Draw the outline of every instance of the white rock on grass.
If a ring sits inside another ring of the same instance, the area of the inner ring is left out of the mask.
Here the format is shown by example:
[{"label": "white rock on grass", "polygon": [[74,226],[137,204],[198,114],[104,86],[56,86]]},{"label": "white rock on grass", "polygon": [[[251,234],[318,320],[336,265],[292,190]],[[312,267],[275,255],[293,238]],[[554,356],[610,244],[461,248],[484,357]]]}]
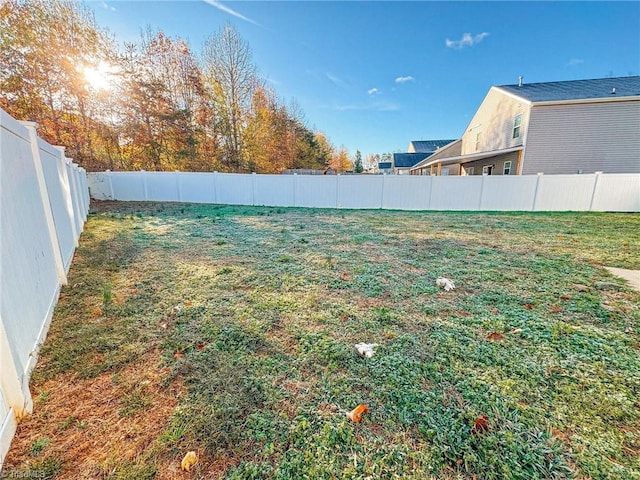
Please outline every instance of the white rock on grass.
[{"label": "white rock on grass", "polygon": [[359,343],[354,345],[359,354],[360,355],[364,357],[369,358],[373,357],[374,353],[374,348],[378,346],[378,344],[376,343],[370,343],[372,344],[364,343]]},{"label": "white rock on grass", "polygon": [[443,277],[439,277],[436,281],[436,285],[439,287],[443,288],[447,292],[451,290],[455,289],[455,285],[453,281],[449,279]]}]

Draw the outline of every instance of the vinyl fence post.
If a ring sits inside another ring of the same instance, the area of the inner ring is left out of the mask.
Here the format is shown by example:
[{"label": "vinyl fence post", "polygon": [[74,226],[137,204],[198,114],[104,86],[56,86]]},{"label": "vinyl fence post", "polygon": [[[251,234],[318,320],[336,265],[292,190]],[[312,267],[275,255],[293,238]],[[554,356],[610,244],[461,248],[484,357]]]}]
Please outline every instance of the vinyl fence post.
[{"label": "vinyl fence post", "polygon": [[594,181],[592,194],[589,206],[588,211],[592,211],[595,198],[599,182],[600,177],[603,172],[599,171],[595,172],[595,179]]},{"label": "vinyl fence post", "polygon": [[386,175],[384,173],[382,176],[381,192],[380,199],[380,208],[382,209],[384,208],[385,192],[385,179]]},{"label": "vinyl fence post", "polygon": [[[38,139],[36,128],[37,124],[33,122],[20,122],[28,129],[30,142],[32,158],[34,165],[40,193],[40,197],[47,227],[47,231],[57,273],[62,286],[67,284],[67,279],[59,241],[56,230],[47,187],[42,166],[42,162],[37,141]],[[73,209],[70,213],[72,216],[71,221],[73,225],[75,214]],[[66,167],[63,160],[63,168],[67,168]]]},{"label": "vinyl fence post", "polygon": [[180,183],[180,171],[177,170],[175,171],[176,185],[178,197],[178,201],[181,202],[182,202],[182,193]]},{"label": "vinyl fence post", "polygon": [[147,181],[147,177],[146,175],[147,173],[144,169],[140,171],[140,174],[142,178],[143,190],[143,197],[144,201],[148,201],[148,192]]},{"label": "vinyl fence post", "polygon": [[482,175],[479,198],[478,207],[478,211],[481,211],[482,209],[482,199],[484,188],[485,179],[486,175]]},{"label": "vinyl fence post", "polygon": [[430,174],[429,179],[429,195],[427,207],[427,210],[431,210],[432,199],[433,193],[433,180],[434,176]]},{"label": "vinyl fence post", "polygon": [[532,211],[536,211],[536,207],[538,196],[539,187],[543,173],[541,172],[536,175],[538,175],[534,192],[533,202],[532,207]]},{"label": "vinyl fence post", "polygon": [[256,205],[255,200],[255,184],[256,172],[252,172],[252,177],[251,175],[252,181],[252,205],[254,206]]},{"label": "vinyl fence post", "polygon": [[297,173],[293,173],[293,207],[295,207],[297,206],[296,199],[297,179]]},{"label": "vinyl fence post", "polygon": [[73,199],[74,183],[69,175],[66,164],[65,147],[61,146],[54,146],[60,153],[60,164],[62,169],[62,173],[61,177],[63,182],[65,182],[66,191],[68,192],[68,197],[64,200],[68,202],[66,206],[70,207],[70,220],[72,232],[76,248],[78,245],[79,232],[76,231],[75,212],[73,205]]},{"label": "vinyl fence post", "polygon": [[110,170],[106,170],[105,174],[106,173],[109,186],[109,190],[110,196],[108,197],[112,200],[115,200],[114,195],[113,182],[112,184],[111,172]]},{"label": "vinyl fence post", "polygon": [[11,352],[9,341],[2,318],[0,316],[0,361],[2,365],[2,369],[0,369],[0,388],[7,406],[13,409],[15,417],[19,420],[27,414],[32,412],[33,404],[29,389],[24,387],[20,372],[18,370]]},{"label": "vinyl fence post", "polygon": [[217,182],[218,172],[214,170],[212,179],[213,187],[213,203],[216,204],[218,203],[218,199],[217,201],[218,196],[217,189],[218,191]]}]

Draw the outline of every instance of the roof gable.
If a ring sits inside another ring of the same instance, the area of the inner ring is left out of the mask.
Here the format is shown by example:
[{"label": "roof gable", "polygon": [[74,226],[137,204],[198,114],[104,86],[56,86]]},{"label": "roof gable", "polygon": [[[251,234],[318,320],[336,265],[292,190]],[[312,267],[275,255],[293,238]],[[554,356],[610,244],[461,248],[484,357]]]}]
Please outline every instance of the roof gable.
[{"label": "roof gable", "polygon": [[631,76],[627,77],[620,77],[596,79],[523,84],[522,86],[514,85],[503,85],[495,87],[532,102],[536,102],[616,98],[630,96],[640,96],[640,76]]}]

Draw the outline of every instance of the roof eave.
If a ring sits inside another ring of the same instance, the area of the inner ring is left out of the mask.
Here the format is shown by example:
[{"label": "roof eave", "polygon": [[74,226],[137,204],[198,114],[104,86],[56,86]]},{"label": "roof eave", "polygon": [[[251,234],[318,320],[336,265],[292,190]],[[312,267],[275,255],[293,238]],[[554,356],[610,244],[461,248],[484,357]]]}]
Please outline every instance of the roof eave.
[{"label": "roof eave", "polygon": [[525,103],[528,104],[534,103],[525,97],[518,95],[499,86],[493,86],[489,89],[491,90],[497,90],[501,93],[505,95]]},{"label": "roof eave", "polygon": [[584,99],[579,99],[557,100],[546,101],[530,102],[532,106],[542,106],[572,104],[583,104],[600,103],[617,102],[636,101],[640,101],[640,95],[634,95],[632,96],[607,97],[603,97]]}]

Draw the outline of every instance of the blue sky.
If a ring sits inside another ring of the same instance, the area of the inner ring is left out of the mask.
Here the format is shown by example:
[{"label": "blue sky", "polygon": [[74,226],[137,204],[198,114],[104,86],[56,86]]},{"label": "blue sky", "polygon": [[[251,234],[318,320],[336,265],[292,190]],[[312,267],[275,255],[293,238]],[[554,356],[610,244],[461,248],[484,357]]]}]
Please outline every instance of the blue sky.
[{"label": "blue sky", "polygon": [[205,39],[230,22],[250,45],[257,67],[283,101],[294,98],[301,107],[310,126],[325,133],[336,147],[343,145],[353,154],[405,151],[410,140],[459,138],[492,85],[515,84],[521,74],[528,83],[632,75],[640,75],[640,2],[473,2],[259,1],[88,1],[100,25],[107,28],[121,42],[138,38],[141,28],[162,29],[167,35],[184,37],[198,54]]}]

